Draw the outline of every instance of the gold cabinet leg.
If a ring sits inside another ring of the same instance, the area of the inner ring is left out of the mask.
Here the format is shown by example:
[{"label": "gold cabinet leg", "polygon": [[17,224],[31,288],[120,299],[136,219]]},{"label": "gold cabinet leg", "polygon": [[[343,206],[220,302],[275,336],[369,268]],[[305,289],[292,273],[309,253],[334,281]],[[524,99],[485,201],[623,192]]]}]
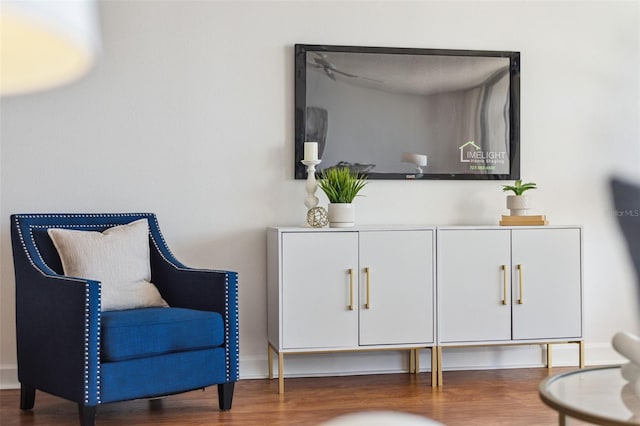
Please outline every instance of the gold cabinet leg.
[{"label": "gold cabinet leg", "polygon": [[437,380],[438,386],[443,386],[443,380],[442,359],[442,347],[438,345],[437,350]]},{"label": "gold cabinet leg", "polygon": [[414,350],[414,372],[416,375],[419,374],[420,370],[419,363],[420,365],[419,356],[419,349],[417,348],[415,349]]},{"label": "gold cabinet leg", "polygon": [[415,353],[415,349],[410,349],[409,352],[409,374],[416,373],[415,368],[415,358],[416,354]]},{"label": "gold cabinet leg", "polygon": [[268,377],[271,381],[273,378],[273,361],[272,348],[270,344],[268,344],[268,349],[267,347],[268,353]]},{"label": "gold cabinet leg", "polygon": [[585,356],[584,345],[584,341],[580,341],[578,342],[579,348],[579,368],[584,368],[585,364]]},{"label": "gold cabinet leg", "polygon": [[438,367],[437,356],[436,347],[431,347],[431,386],[433,387],[437,387],[438,385],[438,375],[437,371]]},{"label": "gold cabinet leg", "polygon": [[278,386],[279,394],[284,394],[284,376],[283,372],[284,368],[283,363],[284,365],[284,356],[282,352],[278,352]]},{"label": "gold cabinet leg", "polygon": [[550,343],[546,344],[546,360],[547,368],[550,369],[552,368],[552,347]]}]

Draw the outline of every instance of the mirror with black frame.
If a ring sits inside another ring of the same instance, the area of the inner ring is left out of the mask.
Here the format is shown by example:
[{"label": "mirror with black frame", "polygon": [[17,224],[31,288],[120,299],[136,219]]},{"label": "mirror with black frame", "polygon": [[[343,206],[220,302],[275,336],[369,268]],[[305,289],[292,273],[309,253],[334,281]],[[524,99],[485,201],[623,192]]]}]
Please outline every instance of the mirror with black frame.
[{"label": "mirror with black frame", "polygon": [[306,167],[301,163],[304,153],[304,142],[317,142],[321,163],[317,168],[318,172],[331,167],[348,167],[373,179],[489,179],[512,180],[520,177],[519,136],[519,52],[337,46],[296,44],[295,52],[295,178],[306,179]]}]

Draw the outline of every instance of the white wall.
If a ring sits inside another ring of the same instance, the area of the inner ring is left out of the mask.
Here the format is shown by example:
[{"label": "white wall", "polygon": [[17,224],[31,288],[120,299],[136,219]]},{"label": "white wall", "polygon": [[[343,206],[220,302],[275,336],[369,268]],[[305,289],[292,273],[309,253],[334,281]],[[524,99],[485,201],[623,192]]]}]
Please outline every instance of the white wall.
[{"label": "white wall", "polygon": [[[0,385],[15,384],[14,288],[8,215],[16,212],[156,211],[167,240],[178,258],[193,266],[239,270],[240,288],[242,377],[266,376],[266,225],[303,223],[305,183],[293,179],[293,43],[314,43],[522,51],[522,167],[524,179],[537,181],[540,188],[532,194],[535,203],[553,224],[581,224],[585,225],[584,268],[587,363],[604,363],[619,360],[609,346],[610,337],[618,330],[638,331],[633,278],[614,223],[615,214],[609,203],[606,177],[615,172],[640,178],[640,10],[639,2],[256,2],[106,2],[101,3],[104,49],[100,63],[87,78],[59,90],[1,100],[0,291]],[[500,182],[374,181],[357,202],[358,223],[494,224],[505,211]],[[542,362],[537,347],[506,350],[457,351],[445,360],[445,367],[529,365]],[[308,368],[339,372],[370,362],[370,369],[386,370],[402,366],[394,354],[293,359],[291,371],[301,372]],[[555,357],[558,362],[575,362],[568,350],[567,358]]]}]

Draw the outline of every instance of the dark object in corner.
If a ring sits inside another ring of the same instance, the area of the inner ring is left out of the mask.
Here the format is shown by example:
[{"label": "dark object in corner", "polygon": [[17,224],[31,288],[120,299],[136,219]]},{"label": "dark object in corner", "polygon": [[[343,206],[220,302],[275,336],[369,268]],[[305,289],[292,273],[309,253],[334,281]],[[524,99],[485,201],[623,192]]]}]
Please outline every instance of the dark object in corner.
[{"label": "dark object in corner", "polygon": [[631,259],[635,268],[638,286],[637,291],[640,304],[640,185],[636,184],[614,177],[611,181],[611,186],[614,204],[614,213],[616,216],[623,235],[626,241]]}]

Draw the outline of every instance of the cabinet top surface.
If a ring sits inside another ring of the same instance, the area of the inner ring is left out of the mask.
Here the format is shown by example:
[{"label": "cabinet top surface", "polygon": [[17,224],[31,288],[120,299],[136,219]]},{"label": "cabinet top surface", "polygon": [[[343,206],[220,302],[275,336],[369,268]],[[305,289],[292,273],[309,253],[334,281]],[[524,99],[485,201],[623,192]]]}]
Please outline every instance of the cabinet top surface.
[{"label": "cabinet top surface", "polygon": [[304,226],[297,226],[293,225],[289,226],[271,226],[267,228],[270,230],[274,230],[282,232],[348,232],[367,231],[390,230],[435,230],[437,227],[430,225],[366,225],[342,228],[332,228],[328,227],[320,228],[316,228]]},{"label": "cabinet top surface", "polygon": [[282,232],[347,232],[370,231],[399,230],[481,230],[501,229],[505,230],[520,229],[582,229],[582,225],[555,225],[533,226],[510,226],[488,225],[451,225],[441,226],[416,224],[418,225],[364,225],[345,228],[332,228],[328,227],[320,228],[314,228],[306,226],[287,225],[271,226],[267,229]]}]

